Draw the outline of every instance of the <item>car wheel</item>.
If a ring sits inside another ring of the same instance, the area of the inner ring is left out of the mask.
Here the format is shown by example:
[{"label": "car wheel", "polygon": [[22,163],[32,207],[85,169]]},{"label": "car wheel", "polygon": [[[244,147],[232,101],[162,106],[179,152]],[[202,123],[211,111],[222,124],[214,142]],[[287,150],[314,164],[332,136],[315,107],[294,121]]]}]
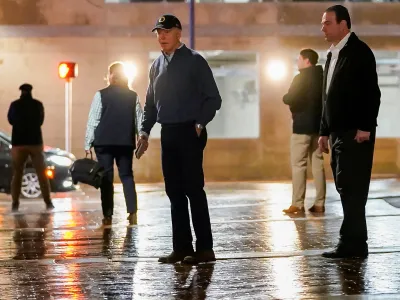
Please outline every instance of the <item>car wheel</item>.
[{"label": "car wheel", "polygon": [[37,174],[33,171],[26,171],[22,178],[21,193],[24,198],[28,198],[32,199],[33,198],[37,198],[41,196],[41,191],[39,181]]}]

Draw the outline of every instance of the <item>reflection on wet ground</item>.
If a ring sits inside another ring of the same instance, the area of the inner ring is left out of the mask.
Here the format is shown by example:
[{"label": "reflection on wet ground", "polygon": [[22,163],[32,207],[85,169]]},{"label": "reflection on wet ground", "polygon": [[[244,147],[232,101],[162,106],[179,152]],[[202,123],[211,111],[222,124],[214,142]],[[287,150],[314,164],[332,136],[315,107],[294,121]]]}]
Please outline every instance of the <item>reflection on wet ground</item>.
[{"label": "reflection on wet ground", "polygon": [[[10,201],[8,196],[0,196],[0,299],[242,299],[317,299],[346,295],[360,295],[361,299],[374,296],[380,299],[400,299],[400,241],[399,237],[400,221],[400,182],[393,179],[373,181],[367,207],[370,254],[368,260],[326,260],[319,255],[336,244],[342,212],[340,203],[331,183],[328,187],[328,197],[325,214],[305,214],[297,216],[286,216],[280,211],[290,204],[291,185],[287,183],[246,183],[208,184],[208,191],[217,263],[194,266],[174,265],[162,265],[157,262],[157,256],[171,252],[171,231],[169,203],[161,185],[142,185],[138,186],[139,198],[138,225],[128,227],[121,187],[116,188],[116,205],[113,227],[101,228],[102,217],[98,191],[86,189],[85,194],[79,193],[55,195],[55,211],[51,213],[44,212],[44,204],[39,200],[22,200],[20,213],[10,213]],[[312,205],[312,198],[315,192],[310,184],[306,208]]]}]

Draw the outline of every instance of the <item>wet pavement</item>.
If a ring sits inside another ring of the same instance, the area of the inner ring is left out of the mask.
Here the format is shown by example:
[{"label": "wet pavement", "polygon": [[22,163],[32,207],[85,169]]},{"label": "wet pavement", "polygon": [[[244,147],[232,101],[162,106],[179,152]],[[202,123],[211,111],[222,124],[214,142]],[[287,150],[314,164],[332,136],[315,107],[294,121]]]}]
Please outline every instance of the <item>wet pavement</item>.
[{"label": "wet pavement", "polygon": [[[400,181],[389,179],[372,181],[367,209],[370,257],[366,260],[326,260],[320,254],[336,245],[342,214],[341,204],[332,184],[328,183],[328,196],[325,214],[307,214],[298,216],[286,216],[280,211],[290,205],[291,193],[291,183],[216,183],[207,185],[217,263],[194,266],[158,264],[157,257],[171,252],[171,231],[169,202],[163,190],[163,185],[138,185],[139,209],[137,225],[128,226],[121,186],[116,186],[116,205],[112,228],[101,228],[102,217],[98,191],[86,189],[81,192],[54,195],[55,211],[46,214],[44,203],[39,200],[22,200],[19,213],[11,214],[9,195],[0,195],[0,299],[320,299],[349,296],[356,299],[400,299]],[[312,205],[313,187],[310,183],[307,194],[306,209]]]}]

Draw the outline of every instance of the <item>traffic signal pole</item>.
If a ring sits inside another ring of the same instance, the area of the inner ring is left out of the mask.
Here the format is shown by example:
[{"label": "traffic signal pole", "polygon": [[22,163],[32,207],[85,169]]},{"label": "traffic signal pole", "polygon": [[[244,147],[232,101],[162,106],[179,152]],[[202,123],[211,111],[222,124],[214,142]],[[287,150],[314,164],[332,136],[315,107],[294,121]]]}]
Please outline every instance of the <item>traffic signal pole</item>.
[{"label": "traffic signal pole", "polygon": [[71,153],[72,145],[72,87],[72,80],[77,77],[78,73],[78,67],[77,63],[73,62],[60,62],[58,68],[58,72],[60,78],[65,80],[65,150]]},{"label": "traffic signal pole", "polygon": [[65,82],[65,149],[67,152],[71,152],[72,136],[72,80],[71,78],[67,78]]}]

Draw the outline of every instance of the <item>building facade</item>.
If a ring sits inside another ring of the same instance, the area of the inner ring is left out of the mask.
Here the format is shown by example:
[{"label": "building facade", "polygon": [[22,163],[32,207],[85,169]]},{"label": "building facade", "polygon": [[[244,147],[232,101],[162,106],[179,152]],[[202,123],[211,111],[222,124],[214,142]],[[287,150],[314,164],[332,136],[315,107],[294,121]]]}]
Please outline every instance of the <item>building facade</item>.
[{"label": "building facade", "polygon": [[[195,48],[205,56],[213,70],[223,101],[222,108],[208,128],[210,138],[205,153],[205,172],[207,180],[278,180],[291,178],[289,145],[291,130],[291,117],[288,109],[281,100],[296,72],[295,63],[299,50],[306,47],[317,49],[321,57],[320,64],[324,64],[328,47],[319,28],[324,9],[335,3],[323,2],[273,2],[217,3],[208,1],[196,3],[196,33]],[[58,78],[57,67],[60,61],[76,61],[79,66],[79,76],[73,81],[72,130],[72,151],[78,157],[82,157],[87,117],[94,93],[106,85],[107,66],[115,60],[131,63],[134,77],[132,84],[144,104],[150,64],[160,53],[156,39],[151,29],[158,17],[166,12],[179,16],[183,26],[183,42],[189,44],[189,4],[184,2],[107,3],[103,0],[22,0],[18,1],[2,0],[0,4],[0,74],[2,81],[0,88],[0,130],[11,131],[6,119],[8,105],[19,96],[18,86],[25,81],[34,85],[33,95],[44,102],[47,116],[43,129],[46,144],[64,148],[64,82]],[[400,166],[400,124],[397,120],[400,110],[400,18],[400,3],[373,3],[345,2],[352,16],[354,31],[371,46],[376,56],[382,99],[373,172],[375,176],[398,175]],[[140,161],[134,161],[135,175],[138,182],[162,182],[160,158],[159,124],[153,128],[149,151]],[[328,156],[326,156],[327,176],[331,176]]]}]

